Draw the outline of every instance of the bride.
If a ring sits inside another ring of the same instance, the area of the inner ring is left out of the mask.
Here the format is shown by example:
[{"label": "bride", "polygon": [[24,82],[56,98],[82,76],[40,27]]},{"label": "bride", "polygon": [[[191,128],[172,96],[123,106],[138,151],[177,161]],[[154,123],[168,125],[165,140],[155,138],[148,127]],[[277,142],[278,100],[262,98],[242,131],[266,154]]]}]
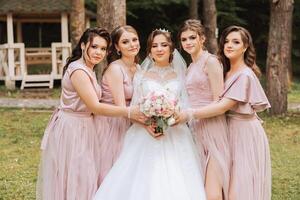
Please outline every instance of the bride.
[{"label": "bride", "polygon": [[[126,134],[122,151],[119,158],[116,162],[111,170],[106,177],[95,195],[94,200],[196,200],[205,200],[205,195],[204,188],[197,155],[191,134],[186,124],[180,124],[174,127],[170,127],[163,133],[156,133],[150,128],[145,128],[142,124],[134,123],[129,129]],[[147,52],[153,59],[147,58],[142,65],[142,70],[135,75],[134,84],[134,93],[132,101],[132,105],[137,105],[140,99],[145,96],[150,92],[160,90],[166,90],[173,93],[178,97],[181,109],[187,108],[187,104],[184,86],[185,64],[179,53],[174,50],[174,45],[171,40],[170,32],[159,29],[152,32],[148,38],[147,45]]]}]

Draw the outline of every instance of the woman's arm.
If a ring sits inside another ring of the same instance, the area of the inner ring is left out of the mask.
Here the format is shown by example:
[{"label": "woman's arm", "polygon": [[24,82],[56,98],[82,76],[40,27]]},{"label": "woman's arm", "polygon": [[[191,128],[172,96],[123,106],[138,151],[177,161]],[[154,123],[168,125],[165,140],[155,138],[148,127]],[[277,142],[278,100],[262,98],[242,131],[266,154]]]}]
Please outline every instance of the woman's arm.
[{"label": "woman's arm", "polygon": [[71,76],[71,80],[74,87],[80,97],[89,109],[93,112],[97,114],[108,116],[119,116],[128,117],[129,113],[129,111],[132,119],[134,119],[140,121],[140,119],[141,113],[140,113],[138,108],[133,106],[130,113],[130,111],[129,108],[110,105],[109,104],[99,103],[99,101],[95,91],[90,80],[89,76],[82,70],[76,70]]},{"label": "woman's arm", "polygon": [[224,86],[223,71],[222,67],[220,63],[217,59],[213,57],[214,58],[209,58],[206,64],[205,69],[205,70],[208,75],[209,83],[210,83],[210,87],[212,91],[214,101],[215,101],[219,100],[219,96],[220,96],[222,91],[224,90]]},{"label": "woman's arm", "polygon": [[208,118],[224,114],[227,111],[234,107],[237,103],[237,101],[228,98],[224,98],[217,102],[216,102],[201,108],[192,110],[192,117],[196,119],[207,118]]},{"label": "woman's arm", "polygon": [[114,102],[115,105],[120,106],[126,106],[126,103],[124,91],[124,86],[123,82],[124,80],[124,76],[120,68],[121,66],[113,64],[111,65],[110,65],[106,72],[105,71],[106,75],[105,75],[107,79],[108,85],[112,94]]},{"label": "woman's arm", "polygon": [[175,120],[176,120],[175,124],[173,126],[179,123],[184,123],[191,120],[192,119],[198,119],[214,117],[220,115],[224,114],[227,111],[234,107],[237,103],[237,101],[228,98],[224,98],[217,102],[213,103],[201,108],[195,109],[189,109],[181,112],[179,115],[175,116]]}]

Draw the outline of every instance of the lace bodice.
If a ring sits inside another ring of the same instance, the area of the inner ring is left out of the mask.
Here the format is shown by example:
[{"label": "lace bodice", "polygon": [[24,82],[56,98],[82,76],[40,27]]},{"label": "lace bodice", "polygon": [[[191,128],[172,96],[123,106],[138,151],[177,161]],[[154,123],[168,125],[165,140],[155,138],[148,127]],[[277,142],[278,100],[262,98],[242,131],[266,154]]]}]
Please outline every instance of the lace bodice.
[{"label": "lace bodice", "polygon": [[191,105],[195,108],[202,107],[207,105],[213,102],[213,96],[208,75],[205,71],[204,69],[207,62],[209,58],[213,58],[214,56],[206,51],[205,50],[201,56],[200,56],[196,62],[190,64],[190,65],[187,71],[186,80],[186,86],[190,101]]},{"label": "lace bodice", "polygon": [[174,95],[178,98],[179,98],[180,94],[180,82],[176,79],[169,80],[164,82],[158,82],[157,80],[149,79],[144,79],[144,80],[141,85],[142,93],[143,96],[145,96],[152,91],[166,91]]},{"label": "lace bodice", "polygon": [[183,83],[180,79],[181,76],[178,76],[175,72],[172,67],[166,67],[161,69],[158,67],[153,67],[146,72],[142,71],[137,72],[134,78],[134,92],[132,101],[132,105],[137,105],[140,99],[148,94],[153,91],[165,91],[172,94],[176,98],[178,99],[181,107],[187,107],[187,100],[186,102],[187,97],[184,92],[185,90]]}]

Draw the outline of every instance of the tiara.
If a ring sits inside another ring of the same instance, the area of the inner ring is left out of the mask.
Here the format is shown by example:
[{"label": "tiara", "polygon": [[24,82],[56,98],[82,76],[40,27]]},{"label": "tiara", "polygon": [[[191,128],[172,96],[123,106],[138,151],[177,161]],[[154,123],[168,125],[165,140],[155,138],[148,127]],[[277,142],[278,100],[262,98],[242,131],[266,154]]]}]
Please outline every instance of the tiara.
[{"label": "tiara", "polygon": [[166,33],[170,33],[170,31],[164,28],[158,28],[160,29],[155,29],[155,31],[160,31]]}]

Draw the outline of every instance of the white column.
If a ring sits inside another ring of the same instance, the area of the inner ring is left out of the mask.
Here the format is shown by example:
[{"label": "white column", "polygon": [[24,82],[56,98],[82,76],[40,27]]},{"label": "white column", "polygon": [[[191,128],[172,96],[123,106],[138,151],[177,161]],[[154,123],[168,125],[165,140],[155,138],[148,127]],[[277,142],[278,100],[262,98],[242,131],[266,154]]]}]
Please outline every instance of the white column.
[{"label": "white column", "polygon": [[[67,13],[62,13],[61,18],[61,35],[63,46],[67,46],[67,43],[69,43],[68,32],[68,17]],[[66,62],[67,57],[69,56],[69,52],[67,48],[63,47],[62,50],[62,66],[64,66]],[[62,71],[63,67],[60,67],[62,68],[58,70],[59,74],[62,74]]]},{"label": "white column", "polygon": [[8,52],[8,63],[9,73],[6,77],[6,79],[5,83],[7,88],[10,89],[15,89],[15,81],[14,81],[11,79],[15,76],[14,67],[15,69],[14,58],[14,49],[11,47],[14,42],[13,25],[13,18],[12,13],[8,13],[7,16],[7,34]]}]

